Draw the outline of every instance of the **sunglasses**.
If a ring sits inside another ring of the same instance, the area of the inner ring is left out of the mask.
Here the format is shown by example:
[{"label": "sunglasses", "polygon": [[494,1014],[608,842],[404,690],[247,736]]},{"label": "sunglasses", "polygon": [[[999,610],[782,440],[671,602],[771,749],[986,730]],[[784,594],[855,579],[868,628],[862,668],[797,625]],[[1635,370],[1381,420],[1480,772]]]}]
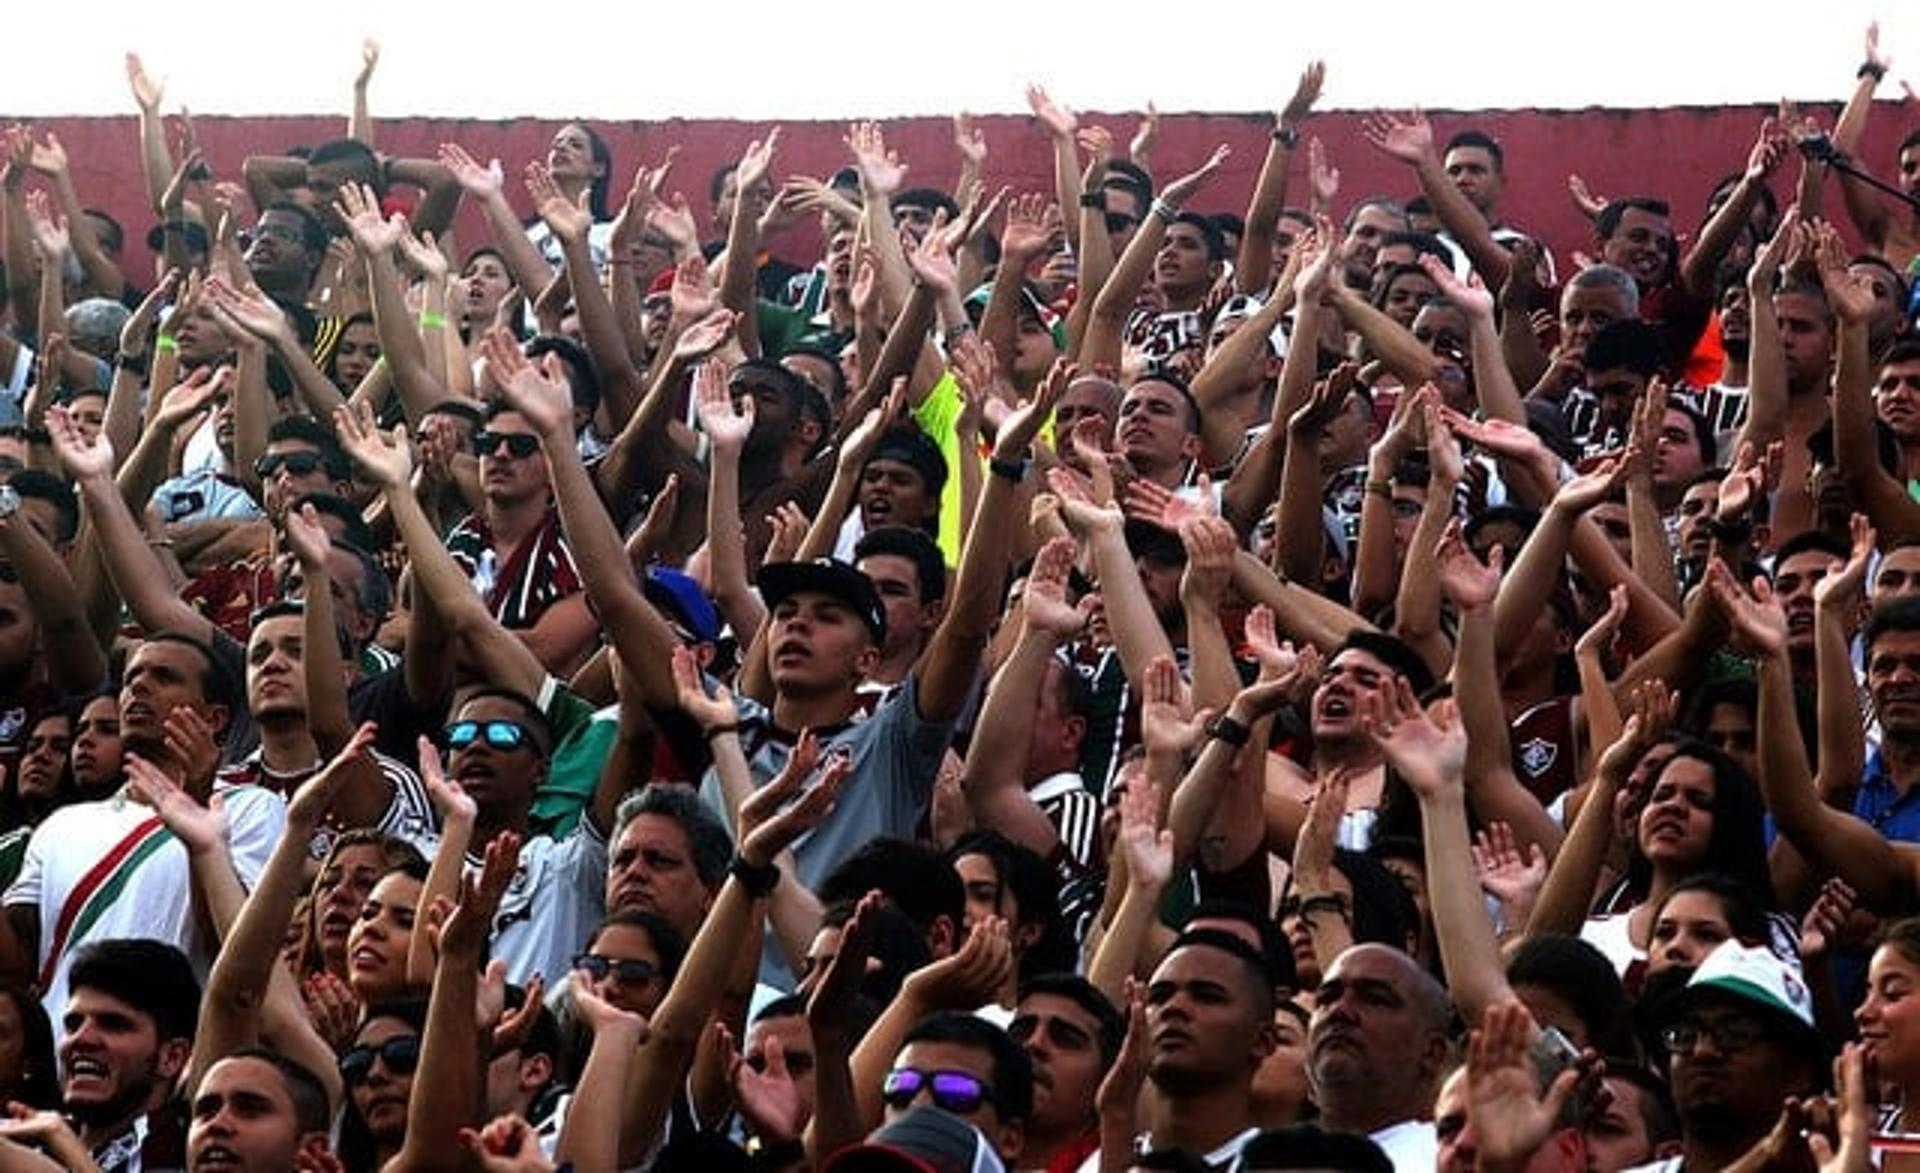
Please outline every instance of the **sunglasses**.
[{"label": "sunglasses", "polygon": [[475,434],[473,442],[477,455],[486,456],[494,454],[504,445],[508,454],[515,459],[525,459],[537,452],[539,447],[539,438],[531,433],[502,433],[484,430]]},{"label": "sunglasses", "polygon": [[886,1075],[882,1090],[883,1100],[892,1107],[905,1108],[924,1090],[929,1090],[935,1107],[960,1115],[970,1114],[983,1105],[993,1103],[995,1098],[991,1087],[969,1073],[953,1070],[928,1071],[907,1067],[894,1068]]},{"label": "sunglasses", "polygon": [[1111,233],[1123,232],[1138,225],[1138,220],[1124,213],[1110,211],[1105,213],[1104,217],[1107,229]]},{"label": "sunglasses", "polygon": [[610,975],[622,984],[639,985],[653,981],[661,972],[654,963],[642,960],[613,958],[591,953],[582,953],[573,959],[573,968],[587,975],[595,981],[603,981]]},{"label": "sunglasses", "polygon": [[254,468],[257,476],[263,480],[273,477],[283,468],[296,477],[309,475],[323,467],[324,461],[320,454],[307,451],[264,455],[257,459]]},{"label": "sunglasses", "polygon": [[519,749],[530,742],[529,730],[519,723],[501,720],[485,721],[464,720],[448,725],[446,732],[447,743],[450,749],[458,749],[472,744],[483,737],[489,747],[501,750]]},{"label": "sunglasses", "polygon": [[376,1047],[362,1045],[353,1047],[340,1057],[339,1066],[341,1077],[349,1087],[363,1083],[369,1078],[375,1059],[383,1063],[389,1072],[398,1075],[409,1075],[417,1068],[421,1046],[419,1036],[398,1036]]}]

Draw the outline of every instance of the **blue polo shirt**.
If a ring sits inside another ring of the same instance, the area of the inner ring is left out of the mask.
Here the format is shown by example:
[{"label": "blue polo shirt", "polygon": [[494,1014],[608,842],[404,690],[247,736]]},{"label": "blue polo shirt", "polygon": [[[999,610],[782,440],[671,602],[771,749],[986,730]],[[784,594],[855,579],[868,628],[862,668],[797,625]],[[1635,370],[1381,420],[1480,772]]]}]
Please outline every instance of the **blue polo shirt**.
[{"label": "blue polo shirt", "polygon": [[1854,798],[1852,813],[1873,827],[1889,840],[1896,842],[1920,843],[1920,785],[1901,795],[1890,780],[1881,750],[1875,749],[1867,759],[1860,786]]}]

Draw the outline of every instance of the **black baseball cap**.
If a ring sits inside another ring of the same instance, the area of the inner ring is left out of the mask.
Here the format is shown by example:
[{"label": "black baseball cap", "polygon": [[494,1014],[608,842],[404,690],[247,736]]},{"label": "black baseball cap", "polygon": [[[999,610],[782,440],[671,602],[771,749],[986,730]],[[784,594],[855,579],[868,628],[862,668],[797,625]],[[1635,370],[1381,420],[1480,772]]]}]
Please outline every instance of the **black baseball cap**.
[{"label": "black baseball cap", "polygon": [[885,640],[886,620],[884,608],[870,578],[852,565],[832,558],[823,557],[811,561],[771,563],[762,566],[758,582],[763,599],[770,610],[792,595],[808,592],[825,595],[847,605],[862,620],[877,645]]}]

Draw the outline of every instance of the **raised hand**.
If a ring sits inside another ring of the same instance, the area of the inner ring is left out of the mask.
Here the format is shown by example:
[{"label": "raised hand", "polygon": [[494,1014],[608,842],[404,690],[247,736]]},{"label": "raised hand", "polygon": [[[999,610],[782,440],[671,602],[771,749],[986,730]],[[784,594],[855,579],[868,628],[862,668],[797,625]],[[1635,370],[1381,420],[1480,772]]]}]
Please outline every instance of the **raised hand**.
[{"label": "raised hand", "polygon": [[1215,176],[1231,153],[1230,147],[1225,144],[1217,145],[1199,168],[1168,183],[1163,190],[1161,198],[1167,203],[1177,208],[1183,206],[1188,199]]},{"label": "raised hand", "polygon": [[719,1026],[729,1058],[728,1069],[729,1082],[749,1132],[764,1144],[799,1140],[807,1122],[807,1110],[799,1088],[786,1064],[783,1046],[775,1036],[767,1037],[758,1068],[743,1058],[734,1039],[724,1026]]},{"label": "raised hand", "polygon": [[1014,974],[1014,959],[1007,922],[998,916],[987,916],[973,926],[965,942],[957,952],[911,973],[903,984],[903,993],[910,988],[920,1006],[965,1012],[977,1009],[992,1002]]},{"label": "raised hand", "polygon": [[1036,556],[1028,576],[1023,599],[1023,621],[1028,629],[1046,633],[1059,643],[1077,637],[1085,627],[1086,617],[1077,606],[1067,600],[1068,581],[1076,547],[1071,538],[1055,538],[1044,545]]},{"label": "raised hand", "polygon": [[1468,1112],[1482,1159],[1489,1168],[1519,1168],[1545,1143],[1555,1130],[1564,1105],[1583,1075],[1579,1064],[1558,1072],[1543,1099],[1538,1090],[1539,1075],[1529,1046],[1536,1026],[1526,1008],[1515,1001],[1490,1006],[1470,1041],[1467,1078]]},{"label": "raised hand", "polygon": [[136,103],[144,114],[158,114],[164,95],[164,83],[153,81],[146,71],[139,55],[128,51],[125,55],[125,68],[130,90]]},{"label": "raised hand", "polygon": [[1182,601],[1210,609],[1218,607],[1231,580],[1234,557],[1240,547],[1232,524],[1216,516],[1202,516],[1180,524],[1178,534],[1188,557],[1179,588]]},{"label": "raised hand", "polygon": [[764,802],[766,809],[794,799],[789,805],[765,817],[741,837],[738,852],[742,859],[755,866],[768,865],[802,835],[818,826],[831,814],[852,769],[851,760],[843,754],[832,754],[813,785],[802,792],[801,787],[809,771],[802,769],[783,770],[773,781],[758,789],[741,811],[744,829],[748,806]]},{"label": "raised hand", "polygon": [[229,822],[224,812],[217,807],[210,808],[197,800],[159,766],[137,753],[127,753],[124,760],[127,782],[134,796],[154,809],[163,822],[193,855],[218,850],[225,839]]},{"label": "raised hand", "polygon": [[[309,833],[324,822],[346,781],[350,771],[371,761],[374,743],[377,739],[378,725],[372,722],[362,722],[345,744],[322,769],[299,785],[290,798],[286,813],[288,826],[302,833]],[[436,773],[438,761],[436,753],[435,759]]]},{"label": "raised hand", "polygon": [[58,264],[62,262],[72,247],[67,219],[51,206],[46,192],[37,190],[27,193],[26,208],[33,242],[44,262]]},{"label": "raised hand", "polygon": [[1810,225],[1820,280],[1835,314],[1846,324],[1856,326],[1864,325],[1872,316],[1875,306],[1872,278],[1864,273],[1856,273],[1850,269],[1848,255],[1836,229],[1828,221],[1816,220]]},{"label": "raised hand", "polygon": [[44,142],[36,142],[31,145],[30,164],[33,169],[43,175],[57,177],[65,174],[68,169],[68,156],[57,136],[49,132]]},{"label": "raised hand", "polygon": [[1608,607],[1580,636],[1576,643],[1576,654],[1584,656],[1598,656],[1610,648],[1629,610],[1630,593],[1626,583],[1618,583],[1609,590]]},{"label": "raised hand", "polygon": [[573,395],[557,354],[544,354],[539,368],[530,363],[508,331],[497,328],[486,333],[481,340],[481,353],[507,402],[529,422],[544,440],[571,438],[573,431]]},{"label": "raised hand", "polygon": [[477,876],[469,874],[462,877],[459,901],[440,929],[438,945],[442,955],[477,956],[483,950],[501,899],[511,883],[519,864],[522,837],[514,831],[499,831],[486,845],[483,864]]},{"label": "raised hand", "polygon": [[1078,119],[1071,110],[1053,100],[1044,87],[1036,83],[1027,85],[1026,96],[1029,107],[1034,115],[1054,137],[1071,139],[1078,126]]},{"label": "raised hand", "polygon": [[1450,267],[1431,254],[1422,254],[1419,261],[1421,267],[1440,289],[1442,297],[1457,306],[1471,320],[1492,321],[1494,313],[1494,297],[1476,273],[1471,274],[1467,282],[1460,281]]},{"label": "raised hand", "polygon": [[1015,197],[1007,204],[1001,242],[1003,256],[1021,267],[1052,250],[1064,231],[1059,207],[1042,194],[1027,193]]},{"label": "raised hand", "polygon": [[1438,702],[1432,715],[1421,709],[1406,678],[1396,675],[1390,685],[1381,685],[1362,712],[1362,728],[1393,768],[1423,800],[1455,792],[1462,786],[1467,744],[1466,733],[1450,700]]},{"label": "raised hand", "polygon": [[371,37],[363,38],[361,49],[361,64],[353,83],[356,90],[363,90],[369,85],[380,58],[380,46],[378,41]]},{"label": "raised hand", "polygon": [[1459,518],[1451,520],[1436,546],[1434,557],[1443,594],[1460,612],[1476,610],[1490,605],[1498,594],[1504,561],[1504,551],[1497,545],[1490,550],[1487,562],[1483,563],[1466,544]]},{"label": "raised hand", "polygon": [[420,775],[430,801],[439,815],[443,824],[458,823],[471,827],[477,816],[477,802],[459,782],[447,776],[439,750],[427,736],[418,738]]},{"label": "raised hand", "polygon": [[1309,167],[1308,171],[1309,187],[1315,210],[1331,207],[1340,190],[1340,170],[1328,162],[1324,144],[1317,135],[1310,138],[1308,144]]},{"label": "raised hand", "polygon": [[1627,696],[1627,720],[1619,736],[1602,752],[1598,764],[1598,774],[1617,784],[1624,783],[1647,749],[1659,743],[1677,713],[1678,696],[1659,679],[1641,681]]},{"label": "raised hand", "polygon": [[1296,127],[1308,117],[1324,86],[1326,67],[1324,60],[1315,59],[1309,61],[1302,70],[1293,93],[1277,117],[1278,124],[1283,127]]},{"label": "raised hand", "polygon": [[361,184],[341,184],[335,208],[348,227],[354,241],[364,256],[373,257],[391,252],[407,229],[405,219],[397,215],[389,219],[383,216],[378,198],[371,188]]},{"label": "raised hand", "polygon": [[1850,551],[1848,561],[1838,570],[1830,573],[1814,586],[1815,605],[1822,610],[1841,610],[1858,606],[1863,600],[1866,573],[1876,551],[1877,534],[1868,517],[1856,512],[1850,519]]},{"label": "raised hand", "polygon": [[414,465],[405,426],[398,425],[388,433],[378,428],[370,403],[360,402],[354,405],[337,408],[334,415],[336,435],[340,444],[361,471],[364,479],[385,489],[404,489],[411,480]]},{"label": "raised hand", "polygon": [[589,193],[584,190],[578,200],[571,200],[561,191],[543,162],[537,160],[528,163],[523,172],[523,181],[538,213],[557,239],[570,243],[584,239],[592,225],[592,214],[586,203]]},{"label": "raised hand", "polygon": [[727,369],[725,363],[717,359],[709,359],[696,368],[693,381],[693,391],[696,409],[701,428],[710,438],[715,448],[737,453],[744,445],[753,428],[755,417],[754,399],[750,396],[743,396],[736,402],[727,383]]},{"label": "raised hand", "polygon": [[1636,450],[1630,446],[1623,455],[1604,460],[1590,471],[1561,484],[1549,508],[1577,516],[1585,513],[1615,493],[1624,483],[1632,465],[1632,456]]},{"label": "raised hand", "polygon": [[757,188],[771,171],[782,129],[775,125],[763,140],[753,140],[738,162],[735,173],[737,190],[743,193]]},{"label": "raised hand", "polygon": [[899,160],[897,153],[887,149],[881,127],[876,122],[864,121],[853,124],[844,140],[852,155],[869,198],[890,196],[899,190],[904,181],[908,167]]},{"label": "raised hand", "polygon": [[80,482],[92,477],[112,477],[114,470],[114,456],[110,440],[103,428],[92,440],[88,440],[74,423],[65,406],[55,405],[47,410],[46,424],[57,460],[70,479]]},{"label": "raised hand", "polygon": [[[286,511],[284,526],[289,548],[295,555],[305,575],[316,584],[325,582],[327,556],[331,548],[331,539],[312,503],[306,503],[298,508]],[[317,573],[319,578],[311,578]]]},{"label": "raised hand", "polygon": [[462,1128],[459,1132],[460,1139],[484,1173],[552,1173],[553,1163],[546,1158],[541,1147],[538,1134],[525,1119],[517,1115],[505,1115],[494,1119],[481,1129]]},{"label": "raised hand", "polygon": [[1420,111],[1416,110],[1404,118],[1385,112],[1370,114],[1362,118],[1361,129],[1364,137],[1375,147],[1391,157],[1409,165],[1418,165],[1434,154],[1434,138],[1431,125]]},{"label": "raised hand", "polygon": [[1189,691],[1171,657],[1157,656],[1148,662],[1139,685],[1141,696],[1140,724],[1142,739],[1149,750],[1182,755],[1197,743],[1205,724],[1204,716],[1193,713]]},{"label": "raised hand", "polygon": [[932,290],[937,297],[956,291],[958,272],[953,252],[954,243],[946,231],[945,209],[936,213],[932,229],[925,234],[917,245],[906,253],[905,258],[913,275]]},{"label": "raised hand", "polygon": [[736,311],[722,308],[712,310],[681,332],[674,345],[673,355],[676,359],[689,362],[703,358],[719,350],[733,335],[740,316]]},{"label": "raised hand", "polygon": [[184,381],[169,389],[153,416],[151,426],[157,430],[168,432],[174,431],[201,413],[222,389],[230,384],[233,371],[231,367],[222,366],[218,368],[202,367],[196,370]]},{"label": "raised hand", "polygon": [[1751,182],[1762,181],[1776,170],[1792,151],[1793,145],[1784,124],[1771,116],[1763,118],[1755,142],[1750,150],[1744,175]]},{"label": "raised hand", "polygon": [[1857,892],[1843,880],[1836,876],[1829,878],[1823,883],[1819,894],[1801,921],[1799,940],[1801,958],[1805,964],[1826,957],[1838,942],[1840,935],[1853,912],[1857,901]]},{"label": "raised hand", "polygon": [[1292,863],[1296,884],[1308,894],[1325,891],[1333,863],[1340,825],[1346,813],[1350,795],[1352,775],[1348,767],[1336,766],[1324,774],[1308,803],[1306,814],[1296,839]]},{"label": "raised hand", "polygon": [[707,692],[703,676],[690,650],[678,646],[672,651],[671,668],[678,705],[706,731],[737,722],[739,715],[731,694],[723,684],[716,684],[713,694]]},{"label": "raised hand", "polygon": [[505,181],[503,166],[498,158],[491,159],[484,167],[460,145],[444,142],[439,148],[438,161],[448,169],[465,194],[476,199],[485,200],[492,196],[503,194]]},{"label": "raised hand", "polygon": [[1047,483],[1058,503],[1060,519],[1075,536],[1084,537],[1100,531],[1122,528],[1125,516],[1117,505],[1096,503],[1089,494],[1088,489],[1070,469],[1055,467],[1047,471]]},{"label": "raised hand", "polygon": [[1137,775],[1123,789],[1118,800],[1119,828],[1116,845],[1127,861],[1129,883],[1151,891],[1161,891],[1171,879],[1174,865],[1174,836],[1172,831],[1162,826],[1162,801],[1157,787],[1143,775]]},{"label": "raised hand", "polygon": [[217,277],[207,279],[204,288],[206,298],[223,314],[223,320],[229,320],[248,335],[274,346],[283,348],[298,342],[284,311],[256,286],[239,291]]},{"label": "raised hand", "polygon": [[1061,358],[1056,360],[1031,397],[1004,418],[999,427],[993,454],[995,458],[1008,462],[1024,460],[1044,421],[1051,417],[1055,408],[1070,384],[1081,373],[1078,365]]},{"label": "raised hand", "polygon": [[[1474,870],[1482,888],[1510,910],[1529,908],[1546,878],[1548,862],[1544,849],[1537,843],[1530,843],[1522,850],[1508,823],[1496,821],[1477,834],[1471,848]],[[1515,916],[1509,915],[1507,921],[1509,928],[1519,928]]]},{"label": "raised hand", "polygon": [[953,115],[953,131],[955,147],[965,163],[977,172],[984,164],[988,151],[983,132],[973,126],[970,113],[963,111]]},{"label": "raised hand", "polygon": [[450,269],[447,256],[439,249],[435,234],[428,232],[417,235],[409,232],[401,234],[396,243],[401,258],[410,270],[428,282],[438,285],[446,282]]},{"label": "raised hand", "polygon": [[1707,566],[1706,585],[1730,625],[1729,640],[1736,649],[1758,657],[1784,654],[1787,645],[1788,625],[1783,607],[1765,576],[1755,576],[1750,591],[1742,587],[1722,560],[1715,558]]},{"label": "raised hand", "polygon": [[1160,128],[1160,114],[1153,102],[1149,99],[1145,112],[1129,145],[1129,153],[1134,162],[1144,166],[1153,145],[1158,139]]}]

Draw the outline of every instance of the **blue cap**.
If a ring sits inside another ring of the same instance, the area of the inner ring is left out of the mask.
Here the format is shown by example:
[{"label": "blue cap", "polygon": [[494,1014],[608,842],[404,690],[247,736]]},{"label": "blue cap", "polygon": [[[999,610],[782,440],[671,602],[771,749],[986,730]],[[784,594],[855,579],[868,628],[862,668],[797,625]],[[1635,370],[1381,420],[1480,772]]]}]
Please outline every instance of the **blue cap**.
[{"label": "blue cap", "polygon": [[694,578],[679,570],[666,567],[649,568],[643,584],[643,592],[648,601],[668,612],[670,618],[676,620],[699,641],[711,643],[718,640],[721,626],[718,612]]}]

